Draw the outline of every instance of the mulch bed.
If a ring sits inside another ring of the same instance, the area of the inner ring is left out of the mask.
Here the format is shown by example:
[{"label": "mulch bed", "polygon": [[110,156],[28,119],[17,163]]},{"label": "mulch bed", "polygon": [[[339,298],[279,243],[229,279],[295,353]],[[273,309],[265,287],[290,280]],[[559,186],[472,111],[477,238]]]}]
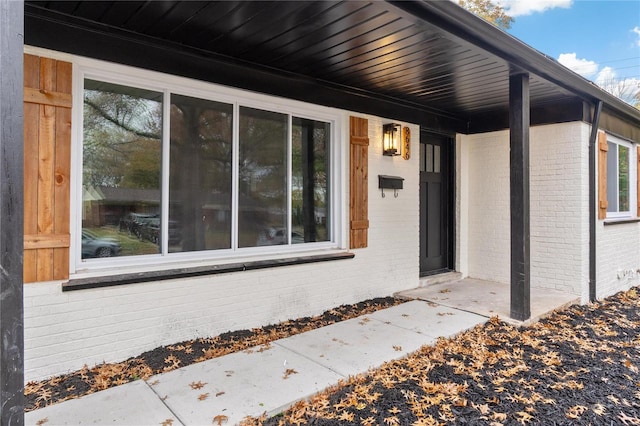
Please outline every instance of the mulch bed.
[{"label": "mulch bed", "polygon": [[140,379],[146,379],[156,374],[166,372],[192,364],[261,345],[310,330],[367,314],[402,303],[402,300],[388,297],[373,299],[350,305],[345,305],[329,310],[318,316],[302,318],[260,328],[223,333],[215,337],[192,340],[157,348],[119,363],[104,363],[91,368],[85,367],[78,371],[37,382],[29,382],[25,387],[25,411],[29,411]]},{"label": "mulch bed", "polygon": [[435,346],[425,347],[403,359],[387,363],[370,373],[352,378],[306,401],[302,401],[280,415],[272,418],[246,419],[245,424],[284,425],[446,425],[450,424],[489,425],[640,425],[640,290],[634,288],[599,302],[583,306],[573,306],[525,328],[518,328],[504,323],[495,318],[451,339],[440,339]]}]

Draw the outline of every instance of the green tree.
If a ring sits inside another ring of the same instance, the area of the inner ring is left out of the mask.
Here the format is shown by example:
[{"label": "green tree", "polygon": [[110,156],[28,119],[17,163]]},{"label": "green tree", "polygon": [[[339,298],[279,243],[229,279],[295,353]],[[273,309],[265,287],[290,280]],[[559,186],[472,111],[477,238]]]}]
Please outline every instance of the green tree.
[{"label": "green tree", "polygon": [[472,13],[482,18],[503,30],[509,29],[514,21],[514,18],[508,15],[502,6],[490,0],[458,0],[458,4]]}]

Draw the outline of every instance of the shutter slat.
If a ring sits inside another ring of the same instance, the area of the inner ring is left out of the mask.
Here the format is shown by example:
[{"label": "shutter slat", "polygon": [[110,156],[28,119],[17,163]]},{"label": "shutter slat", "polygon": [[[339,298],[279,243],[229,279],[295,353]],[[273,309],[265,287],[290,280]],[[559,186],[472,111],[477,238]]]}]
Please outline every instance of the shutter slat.
[{"label": "shutter slat", "polygon": [[369,143],[368,134],[368,120],[363,118],[354,117],[350,117],[350,248],[365,248],[368,244],[368,229],[369,225],[368,216],[368,147]]},{"label": "shutter slat", "polygon": [[34,235],[24,235],[24,246],[25,250],[32,250],[45,248],[49,249],[56,248],[68,248],[70,245],[70,234],[36,234]]},{"label": "shutter slat", "polygon": [[70,93],[51,92],[28,87],[24,87],[24,103],[31,103],[59,107],[71,108],[72,104],[72,97]]},{"label": "shutter slat", "polygon": [[351,221],[351,229],[356,230],[364,229],[368,229],[369,225],[369,221],[367,220],[353,220],[355,221]]}]

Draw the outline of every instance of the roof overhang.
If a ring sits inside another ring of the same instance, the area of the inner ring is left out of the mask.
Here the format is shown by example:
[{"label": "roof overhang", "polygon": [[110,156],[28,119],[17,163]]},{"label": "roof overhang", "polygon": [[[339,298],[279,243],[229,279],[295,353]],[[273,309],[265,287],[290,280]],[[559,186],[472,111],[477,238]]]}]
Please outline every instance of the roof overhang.
[{"label": "roof overhang", "polygon": [[605,102],[605,112],[616,116],[619,122],[638,127],[640,112],[544,55],[448,1],[365,2],[361,1],[221,1],[110,2],[106,1],[28,1],[25,5],[25,38],[27,44],[291,98],[418,123],[437,131],[468,133],[506,128],[508,117],[509,75],[514,72],[529,73],[532,123],[590,120],[590,106],[601,100]]}]

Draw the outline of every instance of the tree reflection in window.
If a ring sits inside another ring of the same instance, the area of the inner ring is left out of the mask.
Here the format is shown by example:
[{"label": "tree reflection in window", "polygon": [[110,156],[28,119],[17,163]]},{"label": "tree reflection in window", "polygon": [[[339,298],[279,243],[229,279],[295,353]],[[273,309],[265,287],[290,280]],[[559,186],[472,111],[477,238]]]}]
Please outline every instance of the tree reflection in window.
[{"label": "tree reflection in window", "polygon": [[239,121],[239,187],[238,212],[238,247],[252,247],[258,245],[288,244],[286,233],[287,225],[287,159],[288,115],[245,107],[241,107]]},{"label": "tree reflection in window", "polygon": [[231,237],[232,143],[233,105],[178,95],[171,95],[171,118],[169,221],[168,227],[169,237],[169,252],[175,252],[220,249],[227,249],[231,247]]},{"label": "tree reflection in window", "polygon": [[[83,200],[82,223],[83,231],[90,231],[94,237],[91,244],[85,243],[82,248],[82,258],[99,257],[110,255],[133,255],[159,253],[159,246],[151,241],[158,239],[158,228],[145,226],[147,219],[159,220],[161,192],[162,101],[163,95],[159,92],[92,80],[85,80],[84,101],[83,152]],[[107,255],[104,246],[118,246]],[[126,234],[130,238],[118,237],[119,232]]]},{"label": "tree reflection in window", "polygon": [[292,177],[291,212],[292,218],[291,243],[298,243],[322,241],[329,241],[327,218],[328,206],[328,167],[330,132],[330,127],[329,123],[294,117],[292,128]]}]

